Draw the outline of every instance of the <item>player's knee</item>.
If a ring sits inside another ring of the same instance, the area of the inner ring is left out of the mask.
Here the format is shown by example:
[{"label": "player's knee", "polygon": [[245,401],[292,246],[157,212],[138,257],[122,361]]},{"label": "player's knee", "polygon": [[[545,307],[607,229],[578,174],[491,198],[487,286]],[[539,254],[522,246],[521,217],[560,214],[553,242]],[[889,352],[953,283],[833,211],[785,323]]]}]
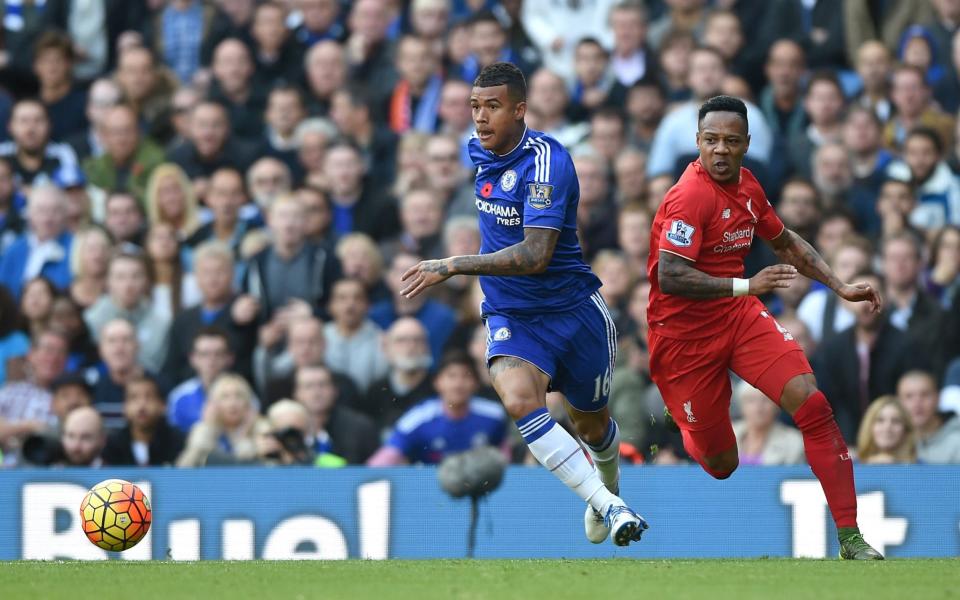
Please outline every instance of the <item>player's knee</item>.
[{"label": "player's knee", "polygon": [[509,416],[514,420],[519,420],[544,405],[544,399],[537,396],[536,391],[533,387],[514,386],[510,389],[504,390],[501,396],[503,405]]},{"label": "player's knee", "polygon": [[606,436],[610,421],[609,416],[602,420],[594,418],[583,418],[573,419],[573,425],[579,438],[589,444],[600,444]]},{"label": "player's knee", "polygon": [[729,478],[739,466],[739,458],[735,451],[721,454],[713,457],[704,458],[704,461],[707,472],[716,479],[721,480]]},{"label": "player's knee", "polygon": [[811,374],[803,374],[791,378],[784,386],[780,400],[780,404],[783,409],[792,415],[817,391],[816,378]]}]

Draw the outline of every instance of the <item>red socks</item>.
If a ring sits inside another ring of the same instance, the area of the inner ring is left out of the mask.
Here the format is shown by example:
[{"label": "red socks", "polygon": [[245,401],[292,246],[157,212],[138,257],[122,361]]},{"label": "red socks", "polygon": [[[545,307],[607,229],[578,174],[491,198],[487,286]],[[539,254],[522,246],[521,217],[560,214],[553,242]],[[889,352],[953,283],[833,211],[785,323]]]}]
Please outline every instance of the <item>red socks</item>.
[{"label": "red socks", "polygon": [[805,451],[808,463],[821,484],[837,528],[857,527],[857,504],[852,461],[827,399],[822,392],[818,391],[810,395],[792,417],[803,435]]}]

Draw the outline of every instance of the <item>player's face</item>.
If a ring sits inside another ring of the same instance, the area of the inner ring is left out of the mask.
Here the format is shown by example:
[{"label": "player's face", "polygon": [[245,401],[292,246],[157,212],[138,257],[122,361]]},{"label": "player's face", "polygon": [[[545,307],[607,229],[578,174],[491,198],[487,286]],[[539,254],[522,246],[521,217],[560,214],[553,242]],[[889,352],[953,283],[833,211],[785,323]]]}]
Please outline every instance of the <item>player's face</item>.
[{"label": "player's face", "polygon": [[738,181],[743,158],[749,146],[750,137],[747,133],[746,124],[737,113],[716,111],[708,113],[702,121],[696,138],[702,165],[714,180],[722,183]]},{"label": "player's face", "polygon": [[524,129],[523,119],[526,111],[526,101],[517,102],[509,96],[506,84],[483,88],[473,86],[470,98],[472,116],[481,146],[500,155],[509,152],[518,141],[518,137]]}]

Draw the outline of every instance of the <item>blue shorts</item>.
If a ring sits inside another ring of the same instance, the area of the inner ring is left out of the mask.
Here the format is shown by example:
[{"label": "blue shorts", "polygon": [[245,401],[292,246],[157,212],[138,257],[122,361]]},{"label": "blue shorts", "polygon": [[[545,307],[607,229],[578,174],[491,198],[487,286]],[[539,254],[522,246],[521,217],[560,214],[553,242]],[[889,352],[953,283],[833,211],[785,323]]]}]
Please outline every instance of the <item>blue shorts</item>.
[{"label": "blue shorts", "polygon": [[488,331],[487,348],[487,362],[498,356],[509,356],[519,358],[534,365],[551,378],[550,389],[563,393],[572,406],[580,411],[593,412],[600,410],[607,405],[616,357],[616,329],[612,318],[598,291],[578,306],[567,311],[527,315],[511,315],[487,311],[483,316]]}]

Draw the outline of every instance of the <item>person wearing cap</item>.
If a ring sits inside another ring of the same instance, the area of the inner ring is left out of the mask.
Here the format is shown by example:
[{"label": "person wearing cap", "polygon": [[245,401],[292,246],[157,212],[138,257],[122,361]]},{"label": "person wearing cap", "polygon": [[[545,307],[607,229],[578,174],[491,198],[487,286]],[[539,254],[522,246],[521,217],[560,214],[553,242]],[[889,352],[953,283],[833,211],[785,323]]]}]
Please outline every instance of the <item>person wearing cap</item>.
[{"label": "person wearing cap", "polygon": [[53,183],[63,191],[66,200],[65,223],[66,229],[75,233],[80,229],[90,224],[92,216],[91,211],[91,199],[86,188],[87,180],[83,170],[76,165],[69,164],[63,166],[53,174]]},{"label": "person wearing cap", "polygon": [[17,449],[24,438],[32,433],[38,433],[56,425],[57,421],[52,409],[52,384],[64,371],[68,354],[69,342],[63,334],[55,330],[49,329],[40,333],[33,339],[30,351],[27,356],[28,378],[23,381],[9,382],[0,389],[0,448],[5,452]]}]

